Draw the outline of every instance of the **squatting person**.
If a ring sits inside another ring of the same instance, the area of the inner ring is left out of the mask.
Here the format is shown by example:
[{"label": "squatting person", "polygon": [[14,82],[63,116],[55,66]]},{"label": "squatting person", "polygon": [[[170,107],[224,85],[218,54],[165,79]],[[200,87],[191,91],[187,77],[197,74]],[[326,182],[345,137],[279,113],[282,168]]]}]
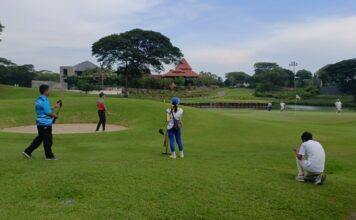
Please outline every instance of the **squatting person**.
[{"label": "squatting person", "polygon": [[177,142],[179,149],[180,154],[180,158],[184,158],[183,148],[182,137],[182,125],[181,121],[183,114],[183,109],[178,107],[180,100],[178,97],[173,97],[171,102],[172,106],[172,107],[166,110],[167,122],[167,129],[170,143],[171,153],[170,158],[175,159],[176,159],[175,145],[175,141]]},{"label": "squatting person", "polygon": [[312,134],[308,132],[304,132],[301,137],[303,143],[300,145],[299,149],[295,149],[297,167],[298,171],[298,175],[296,178],[297,181],[302,182],[308,181],[313,182],[317,185],[321,184],[325,181],[326,175],[323,174],[325,165],[325,152],[322,146],[319,142],[313,140]]},{"label": "squatting person", "polygon": [[53,119],[58,117],[52,110],[59,107],[59,103],[55,106],[51,108],[49,99],[48,98],[50,94],[49,85],[41,85],[39,88],[40,95],[36,101],[35,108],[37,115],[37,125],[38,135],[33,141],[29,147],[24,150],[22,154],[27,158],[30,159],[32,158],[32,152],[40,146],[43,141],[46,160],[58,160],[55,156],[52,151],[53,138],[52,133],[52,127]]},{"label": "squatting person", "polygon": [[102,91],[99,95],[99,99],[97,101],[97,105],[98,111],[99,121],[96,128],[96,132],[98,132],[102,124],[102,131],[105,131],[106,121],[106,113],[108,113],[107,110],[105,102],[105,95]]}]

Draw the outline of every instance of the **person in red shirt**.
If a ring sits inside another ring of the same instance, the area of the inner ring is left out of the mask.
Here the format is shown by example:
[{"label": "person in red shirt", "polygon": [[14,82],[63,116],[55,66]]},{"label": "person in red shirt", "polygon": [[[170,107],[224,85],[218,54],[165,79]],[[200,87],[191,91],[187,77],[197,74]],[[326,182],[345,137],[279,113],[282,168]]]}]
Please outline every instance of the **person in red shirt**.
[{"label": "person in red shirt", "polygon": [[102,126],[102,131],[105,131],[106,119],[106,113],[107,111],[105,103],[105,94],[101,92],[99,95],[99,100],[98,98],[97,105],[98,111],[99,121],[97,125],[96,132],[98,132],[100,128],[101,124]]}]

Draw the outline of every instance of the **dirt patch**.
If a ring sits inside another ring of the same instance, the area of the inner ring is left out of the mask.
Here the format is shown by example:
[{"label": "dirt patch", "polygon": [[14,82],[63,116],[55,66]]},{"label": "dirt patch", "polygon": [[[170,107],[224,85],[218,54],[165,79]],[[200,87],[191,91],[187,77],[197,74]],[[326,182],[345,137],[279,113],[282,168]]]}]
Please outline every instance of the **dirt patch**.
[{"label": "dirt patch", "polygon": [[352,212],[351,215],[345,220],[356,220],[356,212]]},{"label": "dirt patch", "polygon": [[[94,133],[96,128],[96,124],[56,124],[52,127],[54,135],[55,134],[69,134],[88,133]],[[37,134],[37,128],[34,124],[29,126],[23,126],[8,128],[0,129],[0,131],[5,132],[21,133],[32,134]],[[106,132],[111,132],[127,130],[128,128],[123,126],[117,125],[106,125]]]}]

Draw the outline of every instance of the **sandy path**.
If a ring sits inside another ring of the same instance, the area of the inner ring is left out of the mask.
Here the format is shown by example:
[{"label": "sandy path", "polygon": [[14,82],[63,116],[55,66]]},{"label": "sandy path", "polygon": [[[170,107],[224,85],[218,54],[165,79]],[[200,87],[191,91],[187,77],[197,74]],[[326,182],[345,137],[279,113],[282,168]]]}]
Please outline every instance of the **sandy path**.
[{"label": "sandy path", "polygon": [[[96,124],[57,124],[53,125],[53,133],[56,134],[69,134],[88,133],[94,133],[94,132],[96,128]],[[32,125],[28,126],[21,126],[9,128],[0,129],[1,132],[25,133],[30,134],[37,134],[37,129],[35,125]],[[110,132],[126,130],[129,128],[123,126],[117,125],[106,125],[106,132]]]}]

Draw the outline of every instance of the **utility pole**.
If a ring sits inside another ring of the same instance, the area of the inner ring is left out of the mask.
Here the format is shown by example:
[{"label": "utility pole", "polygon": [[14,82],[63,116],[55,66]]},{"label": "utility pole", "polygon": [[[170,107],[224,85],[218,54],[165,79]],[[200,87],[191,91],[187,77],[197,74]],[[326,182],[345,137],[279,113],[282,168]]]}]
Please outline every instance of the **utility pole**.
[{"label": "utility pole", "polygon": [[296,110],[297,106],[296,108],[297,101],[297,97],[296,82],[296,68],[298,65],[298,63],[294,61],[293,61],[288,65],[293,68],[294,78],[294,84],[295,98],[295,102],[294,111],[296,115]]}]

